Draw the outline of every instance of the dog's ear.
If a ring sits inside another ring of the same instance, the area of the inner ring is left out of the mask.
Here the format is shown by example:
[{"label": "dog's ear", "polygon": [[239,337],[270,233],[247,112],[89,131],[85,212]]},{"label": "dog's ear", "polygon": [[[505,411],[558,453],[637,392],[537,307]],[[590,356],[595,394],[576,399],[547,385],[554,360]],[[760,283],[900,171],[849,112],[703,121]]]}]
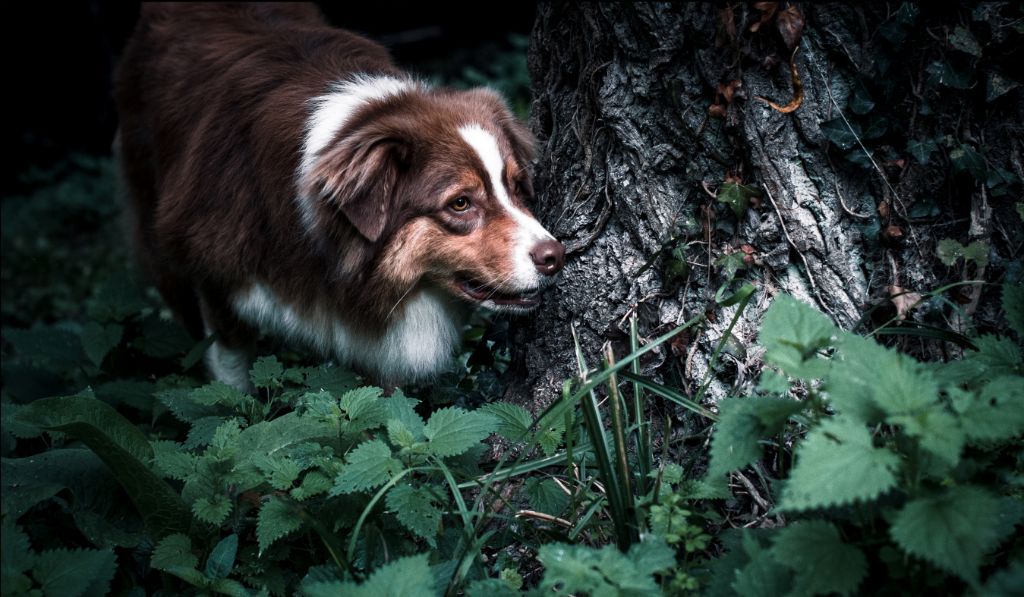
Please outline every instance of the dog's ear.
[{"label": "dog's ear", "polygon": [[388,224],[390,214],[394,213],[395,193],[400,174],[409,161],[410,147],[403,139],[393,136],[357,135],[342,142],[324,152],[313,167],[309,177],[310,191],[313,196],[318,196],[336,206],[359,232],[370,242],[376,242],[382,235]]}]

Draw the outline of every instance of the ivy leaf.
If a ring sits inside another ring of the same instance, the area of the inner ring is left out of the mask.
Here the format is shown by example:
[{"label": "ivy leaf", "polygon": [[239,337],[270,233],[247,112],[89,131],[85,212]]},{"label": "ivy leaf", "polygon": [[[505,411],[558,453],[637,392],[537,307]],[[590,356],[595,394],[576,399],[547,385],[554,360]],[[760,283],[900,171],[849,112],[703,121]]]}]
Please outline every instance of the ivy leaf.
[{"label": "ivy leaf", "polygon": [[929,561],[959,576],[970,583],[976,583],[983,556],[996,546],[1002,534],[999,529],[1000,519],[1000,501],[984,489],[968,485],[948,488],[939,494],[910,501],[893,518],[890,533],[897,544],[909,553]]},{"label": "ivy leaf", "polygon": [[930,63],[925,70],[930,75],[927,84],[932,87],[937,83],[955,89],[968,89],[971,84],[971,69],[965,65],[955,64],[949,60],[941,60]]},{"label": "ivy leaf", "polygon": [[346,464],[336,478],[330,495],[334,496],[345,493],[352,493],[380,486],[387,482],[393,475],[402,470],[402,463],[393,458],[390,448],[379,438],[362,443],[346,456]]},{"label": "ivy leaf", "polygon": [[982,53],[982,48],[973,35],[969,30],[961,26],[957,26],[948,38],[950,45],[955,49],[980,59]]},{"label": "ivy leaf", "polygon": [[436,546],[436,537],[441,527],[441,512],[438,498],[430,486],[415,487],[403,483],[389,490],[386,497],[386,504],[389,511],[393,512],[401,523],[416,535],[424,539],[432,548]]},{"label": "ivy leaf", "polygon": [[82,327],[81,336],[82,345],[86,354],[96,367],[100,367],[107,354],[120,343],[123,333],[123,327],[117,324],[102,325],[95,322],[89,322]]},{"label": "ivy leaf", "polygon": [[352,597],[436,597],[435,580],[430,568],[427,553],[399,559],[378,569],[361,585],[352,582],[324,581],[303,584],[303,593],[310,597],[334,597],[341,595]]},{"label": "ivy leaf", "polygon": [[767,397],[727,398],[719,402],[719,419],[712,441],[709,477],[719,476],[745,466],[760,459],[762,455],[760,440],[781,431],[788,417],[804,408],[803,404],[792,399]]},{"label": "ivy leaf", "polygon": [[109,586],[116,567],[116,556],[111,550],[100,550],[80,549],[74,550],[56,549],[40,553],[35,559],[33,567],[33,576],[41,583],[43,592],[48,597],[77,597],[81,595],[105,595],[109,590]]},{"label": "ivy leaf", "polygon": [[204,572],[206,576],[212,579],[226,578],[234,566],[238,545],[238,537],[235,533],[224,538],[214,547],[209,556],[206,563]]},{"label": "ivy leaf", "polygon": [[257,520],[257,535],[260,555],[277,540],[299,529],[302,524],[302,520],[295,506],[276,496],[272,496],[261,506]]},{"label": "ivy leaf", "polygon": [[428,441],[428,447],[434,455],[441,457],[447,457],[461,454],[482,441],[497,428],[497,420],[491,415],[477,411],[470,412],[456,407],[448,407],[434,412],[424,428],[424,435]]},{"label": "ivy leaf", "polygon": [[925,165],[929,163],[931,154],[937,151],[938,147],[934,140],[927,139],[922,141],[916,140],[911,140],[907,142],[906,150],[921,164]]},{"label": "ivy leaf", "polygon": [[848,419],[833,418],[822,423],[810,432],[796,450],[796,464],[784,488],[779,509],[793,511],[830,507],[860,501],[872,500],[895,485],[896,481],[895,473],[899,465],[899,456],[886,448],[874,448],[869,430],[862,424]]},{"label": "ivy leaf", "polygon": [[997,72],[989,71],[986,81],[986,102],[991,102],[1020,86],[1018,82],[1008,78]]},{"label": "ivy leaf", "polygon": [[859,548],[843,543],[835,526],[823,520],[797,521],[778,532],[775,536],[770,552],[778,562],[794,570],[795,575],[793,593],[801,595],[816,595],[837,593],[845,595],[854,593],[867,573],[867,560]]},{"label": "ivy leaf", "polygon": [[187,535],[178,533],[169,535],[159,541],[153,551],[151,558],[151,567],[161,570],[166,570],[172,567],[195,568],[198,564],[198,559],[192,552],[191,541]]},{"label": "ivy leaf", "polygon": [[819,128],[824,136],[841,150],[846,151],[854,147],[857,143],[858,137],[861,137],[861,131],[859,127],[856,123],[847,124],[843,118],[840,117],[835,119],[820,123]]},{"label": "ivy leaf", "polygon": [[950,161],[955,171],[968,172],[974,177],[976,181],[985,182],[987,175],[987,167],[984,158],[970,146],[965,144],[960,144],[959,146],[951,150],[949,154]]},{"label": "ivy leaf", "polygon": [[727,205],[733,211],[737,218],[742,218],[749,207],[750,198],[754,197],[758,197],[762,194],[756,187],[734,183],[724,183],[719,190],[716,197],[719,202]]},{"label": "ivy leaf", "polygon": [[780,368],[785,374],[803,379],[813,379],[822,377],[828,369],[828,363],[816,355],[818,351],[829,346],[840,331],[825,315],[787,295],[779,295],[765,314],[758,340],[766,349],[764,357],[765,361]]},{"label": "ivy leaf", "polygon": [[269,356],[261,356],[255,361],[249,371],[249,377],[255,387],[259,388],[271,389],[282,387],[282,379],[284,372],[284,367],[274,355]]}]

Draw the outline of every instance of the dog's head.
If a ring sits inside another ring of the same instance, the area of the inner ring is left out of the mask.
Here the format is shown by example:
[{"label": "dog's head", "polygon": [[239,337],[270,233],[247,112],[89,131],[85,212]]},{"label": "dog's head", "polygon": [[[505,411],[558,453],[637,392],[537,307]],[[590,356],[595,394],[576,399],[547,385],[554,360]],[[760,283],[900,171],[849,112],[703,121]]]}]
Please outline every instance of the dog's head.
[{"label": "dog's head", "polygon": [[[320,147],[315,147],[316,113],[307,140],[303,169],[306,228],[323,228],[372,248],[373,277],[404,290],[425,281],[448,290],[453,295],[495,310],[525,313],[538,305],[540,291],[551,283],[564,264],[564,248],[528,211],[533,192],[526,164],[532,155],[531,138],[497,94],[488,90],[455,91],[433,90],[398,78],[362,79],[340,87],[334,97],[342,122]],[[322,99],[317,114],[329,121],[331,96]],[[361,267],[346,255],[339,255],[339,267]]]}]

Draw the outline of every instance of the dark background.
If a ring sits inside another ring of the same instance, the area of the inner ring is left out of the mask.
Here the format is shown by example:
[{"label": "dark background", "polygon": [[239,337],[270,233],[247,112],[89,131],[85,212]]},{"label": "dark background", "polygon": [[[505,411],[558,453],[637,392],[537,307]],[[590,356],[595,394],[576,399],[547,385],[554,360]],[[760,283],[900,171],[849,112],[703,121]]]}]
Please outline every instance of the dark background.
[{"label": "dark background", "polygon": [[[6,196],[23,190],[22,174],[31,167],[47,168],[71,153],[108,154],[116,125],[116,115],[110,93],[111,74],[120,52],[131,33],[139,13],[139,3],[96,1],[64,4],[19,2],[10,4],[3,34],[5,64],[8,76],[4,104],[9,107],[4,122],[5,157],[0,166],[0,194]],[[446,80],[460,69],[486,59],[494,51],[508,50],[510,37],[528,35],[534,19],[535,2],[518,1],[502,4],[499,10],[486,8],[479,3],[437,2],[400,2],[376,0],[362,3],[339,2],[323,4],[321,10],[333,25],[360,32],[388,46],[398,64],[418,74]]]}]

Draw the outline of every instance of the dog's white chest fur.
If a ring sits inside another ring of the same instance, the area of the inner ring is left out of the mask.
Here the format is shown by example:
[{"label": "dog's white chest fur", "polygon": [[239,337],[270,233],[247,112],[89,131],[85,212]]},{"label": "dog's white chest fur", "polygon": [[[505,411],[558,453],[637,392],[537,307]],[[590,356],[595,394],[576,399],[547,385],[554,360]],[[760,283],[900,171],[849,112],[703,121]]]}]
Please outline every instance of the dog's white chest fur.
[{"label": "dog's white chest fur", "polygon": [[[339,362],[354,365],[377,376],[377,381],[412,380],[428,378],[446,369],[459,342],[463,310],[450,298],[436,290],[426,289],[406,299],[403,310],[379,337],[357,331],[339,319],[326,314],[302,315],[280,300],[267,286],[256,284],[234,297],[233,305],[239,317],[250,324],[307,345],[325,354],[333,354]],[[219,364],[229,368],[234,355],[220,347],[210,355],[214,369]]]}]

